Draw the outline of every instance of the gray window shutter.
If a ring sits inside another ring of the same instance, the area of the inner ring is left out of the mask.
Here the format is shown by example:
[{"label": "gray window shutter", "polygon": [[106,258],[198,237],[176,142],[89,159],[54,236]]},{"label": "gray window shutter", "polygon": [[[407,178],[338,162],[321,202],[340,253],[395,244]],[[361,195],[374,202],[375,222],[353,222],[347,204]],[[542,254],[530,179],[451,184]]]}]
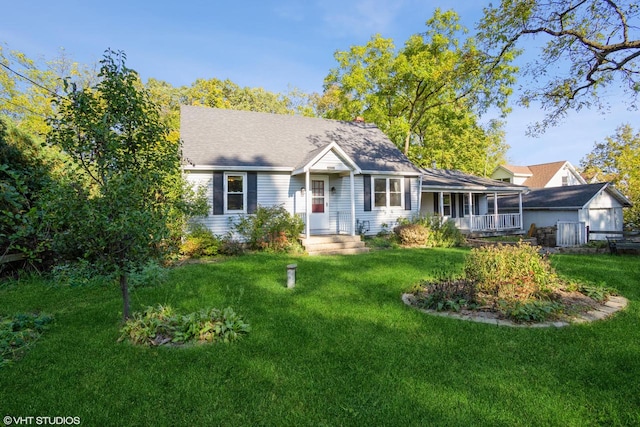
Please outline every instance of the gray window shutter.
[{"label": "gray window shutter", "polygon": [[257,172],[247,172],[247,213],[251,214],[256,212],[257,208]]},{"label": "gray window shutter", "polygon": [[224,176],[223,172],[213,172],[213,215],[222,215],[224,212]]},{"label": "gray window shutter", "polygon": [[411,200],[411,178],[409,177],[405,177],[404,180],[404,192],[405,206],[405,210],[410,210],[412,209]]},{"label": "gray window shutter", "polygon": [[371,192],[371,175],[363,175],[364,201],[364,211],[371,211],[372,209]]},{"label": "gray window shutter", "polygon": [[450,202],[451,206],[450,208],[451,212],[451,216],[452,218],[456,218],[457,216],[457,204],[456,202],[457,196],[455,193],[451,193],[450,196]]}]

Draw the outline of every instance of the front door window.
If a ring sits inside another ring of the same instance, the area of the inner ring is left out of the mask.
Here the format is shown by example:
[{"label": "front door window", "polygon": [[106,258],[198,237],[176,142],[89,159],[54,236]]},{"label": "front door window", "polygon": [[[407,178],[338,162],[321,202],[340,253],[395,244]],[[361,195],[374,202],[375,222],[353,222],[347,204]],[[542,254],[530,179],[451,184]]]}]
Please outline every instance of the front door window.
[{"label": "front door window", "polygon": [[325,182],[322,180],[312,180],[312,213],[324,213],[325,209]]}]

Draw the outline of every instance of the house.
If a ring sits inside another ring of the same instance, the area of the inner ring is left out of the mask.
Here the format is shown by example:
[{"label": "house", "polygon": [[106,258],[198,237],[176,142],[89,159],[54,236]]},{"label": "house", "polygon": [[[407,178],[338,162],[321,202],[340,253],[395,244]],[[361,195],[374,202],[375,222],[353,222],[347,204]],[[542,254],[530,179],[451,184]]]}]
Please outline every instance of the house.
[{"label": "house", "polygon": [[556,162],[525,166],[502,165],[497,167],[492,174],[491,178],[502,181],[525,186],[531,189],[578,185],[587,183],[569,161],[559,161]]},{"label": "house", "polygon": [[181,109],[181,138],[183,142],[183,169],[190,183],[206,187],[210,205],[210,214],[200,220],[216,234],[226,234],[230,229],[230,220],[255,211],[258,205],[270,206],[282,205],[292,214],[300,215],[304,220],[306,237],[338,234],[355,236],[361,232],[371,234],[381,231],[385,225],[393,225],[399,217],[411,217],[420,211],[420,172],[375,125],[360,121],[348,122],[298,116],[228,110],[183,105]]},{"label": "house", "polygon": [[[528,189],[523,186],[496,180],[474,176],[457,171],[433,169],[422,169],[423,174],[421,192],[422,196],[420,212],[423,215],[435,214],[455,222],[456,226],[465,234],[508,233],[518,233],[523,232],[522,217],[522,195]],[[516,208],[503,213],[497,205],[497,200],[501,197],[514,197],[517,202]]]},{"label": "house", "polygon": [[[608,183],[597,183],[552,188],[534,189],[524,195],[521,202],[518,198],[511,196],[499,198],[499,209],[508,212],[516,212],[522,202],[523,216],[523,225],[526,230],[533,224],[537,227],[558,227],[558,245],[562,246],[567,239],[566,233],[576,236],[573,244],[582,244],[589,240],[604,240],[608,236],[620,235],[623,230],[623,208],[631,206],[631,202],[622,194]],[[575,231],[567,231],[563,229],[575,229]]]}]

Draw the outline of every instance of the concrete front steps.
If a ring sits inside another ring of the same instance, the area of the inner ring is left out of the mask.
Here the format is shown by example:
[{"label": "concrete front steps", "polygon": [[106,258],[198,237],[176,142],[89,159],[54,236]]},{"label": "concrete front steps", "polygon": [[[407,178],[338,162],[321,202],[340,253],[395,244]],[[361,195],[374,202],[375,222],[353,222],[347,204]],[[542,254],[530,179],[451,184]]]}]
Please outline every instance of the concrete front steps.
[{"label": "concrete front steps", "polygon": [[323,255],[346,254],[356,254],[369,252],[369,248],[365,247],[365,243],[362,241],[360,236],[338,235],[328,235],[326,236],[311,236],[309,239],[301,238],[301,242],[305,249],[309,255]]}]

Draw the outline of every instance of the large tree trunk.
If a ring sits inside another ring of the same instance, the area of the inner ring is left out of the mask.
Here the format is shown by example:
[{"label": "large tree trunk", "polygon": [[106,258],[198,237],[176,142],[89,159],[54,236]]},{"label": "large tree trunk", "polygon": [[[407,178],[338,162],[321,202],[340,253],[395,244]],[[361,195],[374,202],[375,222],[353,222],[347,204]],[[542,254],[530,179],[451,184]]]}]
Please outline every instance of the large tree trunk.
[{"label": "large tree trunk", "polygon": [[126,273],[122,272],[120,274],[120,284],[123,300],[123,320],[125,321],[129,319],[129,300],[128,285]]}]

